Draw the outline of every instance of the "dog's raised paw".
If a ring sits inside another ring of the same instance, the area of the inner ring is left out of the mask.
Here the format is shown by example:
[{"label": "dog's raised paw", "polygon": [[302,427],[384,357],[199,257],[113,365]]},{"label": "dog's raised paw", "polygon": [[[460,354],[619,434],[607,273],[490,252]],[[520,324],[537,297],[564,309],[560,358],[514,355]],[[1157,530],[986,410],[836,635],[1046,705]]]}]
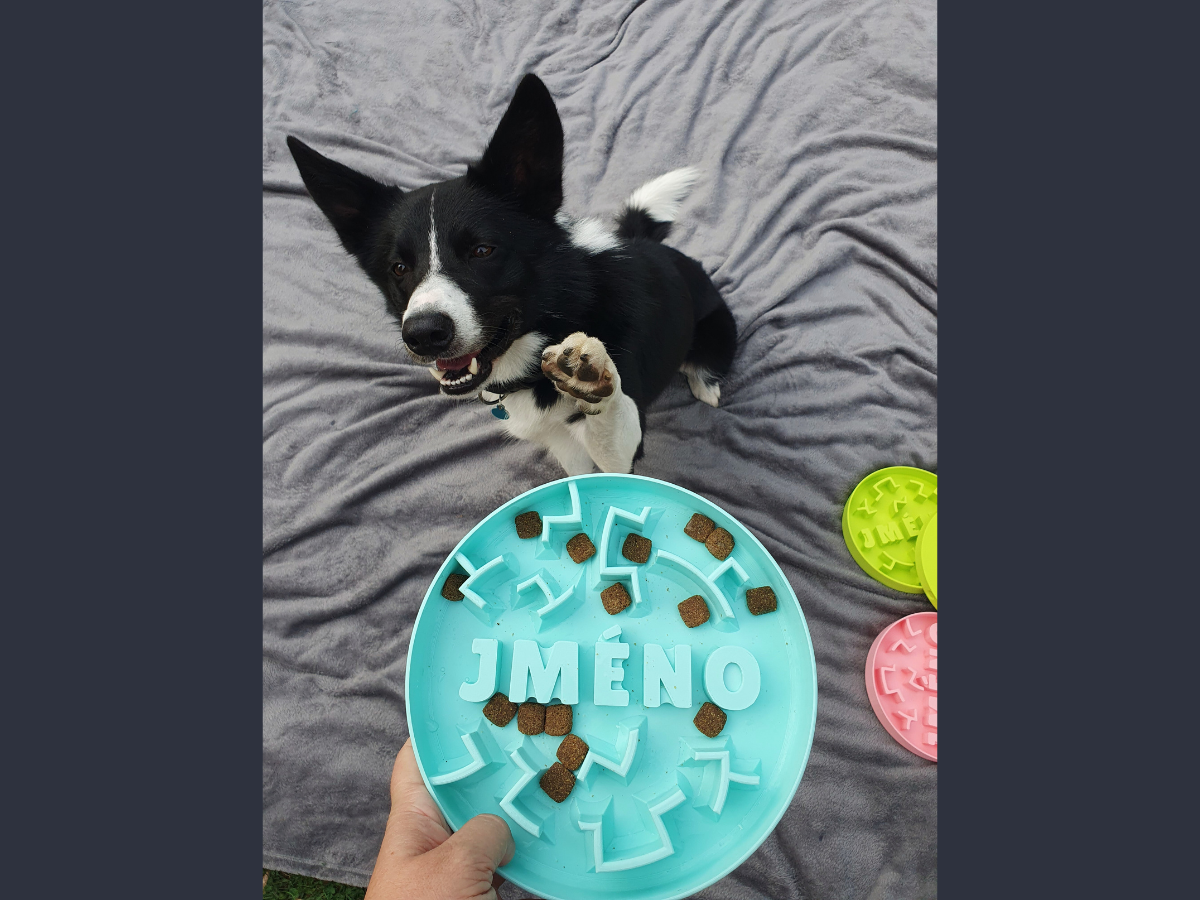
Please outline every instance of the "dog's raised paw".
[{"label": "dog's raised paw", "polygon": [[543,351],[541,365],[542,370],[560,392],[594,407],[601,404],[614,394],[616,370],[602,342],[581,332],[575,332],[559,344],[548,347]]}]

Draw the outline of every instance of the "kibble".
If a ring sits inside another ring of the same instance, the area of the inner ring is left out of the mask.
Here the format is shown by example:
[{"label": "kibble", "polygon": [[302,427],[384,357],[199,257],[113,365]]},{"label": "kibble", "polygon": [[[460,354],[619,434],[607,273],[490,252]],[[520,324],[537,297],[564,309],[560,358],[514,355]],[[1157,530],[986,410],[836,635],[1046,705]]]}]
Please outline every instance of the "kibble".
[{"label": "kibble", "polygon": [[546,707],[545,715],[545,733],[551,736],[562,736],[568,734],[571,730],[573,722],[572,706],[564,704],[557,704]]},{"label": "kibble", "polygon": [[631,599],[623,584],[617,583],[602,591],[601,597],[604,608],[611,615],[616,615],[628,607],[631,603]]},{"label": "kibble", "polygon": [[678,611],[685,624],[689,628],[694,628],[708,621],[710,617],[710,612],[702,596],[698,595],[693,596],[678,604]]},{"label": "kibble", "polygon": [[539,783],[543,791],[553,800],[557,803],[562,803],[572,791],[576,781],[575,775],[565,766],[560,762],[555,762],[542,776]]},{"label": "kibble", "polygon": [[579,533],[573,537],[567,542],[566,547],[568,553],[573,561],[578,564],[584,562],[596,553],[596,548],[589,538],[585,533]]},{"label": "kibble", "polygon": [[626,559],[642,565],[648,561],[653,541],[635,533],[629,533],[622,546],[622,554]]},{"label": "kibble", "polygon": [[583,763],[589,749],[587,743],[574,734],[568,734],[559,745],[557,752],[557,758],[568,768],[573,771],[578,770]]},{"label": "kibble", "polygon": [[521,703],[517,714],[518,730],[524,735],[535,735],[542,734],[545,729],[546,707],[542,704],[530,701]]},{"label": "kibble", "polygon": [[719,560],[723,560],[727,558],[734,547],[734,540],[731,534],[727,530],[718,527],[713,530],[705,541],[705,545],[711,554]]},{"label": "kibble", "polygon": [[540,515],[535,511],[532,511],[520,514],[515,517],[515,523],[518,537],[522,539],[527,539],[540,536],[542,529],[542,521]]},{"label": "kibble", "polygon": [[725,712],[707,700],[700,708],[693,721],[698,730],[707,737],[714,738],[718,736],[726,723],[727,717]]},{"label": "kibble", "polygon": [[691,518],[684,529],[685,534],[700,542],[705,542],[716,526],[713,520],[701,514],[695,513]]},{"label": "kibble", "polygon": [[777,599],[773,589],[769,586],[747,589],[746,596],[747,606],[752,615],[758,615],[775,611],[777,607]]},{"label": "kibble", "polygon": [[461,601],[465,597],[459,589],[463,583],[467,580],[467,576],[460,573],[456,573],[448,576],[443,584],[441,591],[441,596],[450,601]]},{"label": "kibble", "polygon": [[483,713],[486,718],[500,728],[507,726],[518,712],[518,705],[510,701],[505,693],[495,693],[484,707]]}]

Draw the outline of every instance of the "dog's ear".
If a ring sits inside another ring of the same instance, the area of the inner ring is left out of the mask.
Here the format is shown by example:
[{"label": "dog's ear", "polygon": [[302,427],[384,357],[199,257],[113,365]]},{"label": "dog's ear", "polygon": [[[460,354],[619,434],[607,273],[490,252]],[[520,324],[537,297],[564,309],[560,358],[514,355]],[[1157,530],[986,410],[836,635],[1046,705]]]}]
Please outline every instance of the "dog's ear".
[{"label": "dog's ear", "polygon": [[372,226],[389,206],[401,197],[402,193],[399,188],[383,184],[342,164],[325,157],[293,136],[287,136],[287,143],[306,187],[317,204],[333,225],[345,249],[358,257],[363,258]]},{"label": "dog's ear", "polygon": [[563,130],[553,99],[543,82],[532,74],[527,74],[520,83],[507,111],[502,118],[479,164],[468,168],[468,177],[499,195],[516,201],[528,214],[552,220],[562,203]]}]

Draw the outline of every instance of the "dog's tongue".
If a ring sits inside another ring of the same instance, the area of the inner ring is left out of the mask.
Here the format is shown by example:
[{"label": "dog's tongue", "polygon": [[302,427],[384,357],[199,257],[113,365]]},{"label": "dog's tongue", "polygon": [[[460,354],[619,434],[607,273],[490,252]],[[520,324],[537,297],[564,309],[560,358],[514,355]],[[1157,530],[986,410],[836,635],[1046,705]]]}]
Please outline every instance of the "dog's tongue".
[{"label": "dog's tongue", "polygon": [[450,359],[436,359],[436,365],[439,370],[446,371],[458,370],[467,367],[473,357],[473,353],[459,357]]}]

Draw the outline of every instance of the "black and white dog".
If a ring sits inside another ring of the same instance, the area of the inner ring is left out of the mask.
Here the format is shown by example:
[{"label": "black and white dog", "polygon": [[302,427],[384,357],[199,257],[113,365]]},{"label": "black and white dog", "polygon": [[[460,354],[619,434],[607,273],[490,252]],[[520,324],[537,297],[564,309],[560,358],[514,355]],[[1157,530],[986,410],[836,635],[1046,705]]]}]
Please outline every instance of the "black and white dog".
[{"label": "black and white dog", "polygon": [[404,193],[325,157],[289,135],[288,144],[310,195],[332,223],[342,243],[381,291],[411,355],[430,368],[445,395],[501,399],[496,410],[510,434],[545,446],[570,475],[592,471],[629,472],[641,454],[646,408],[682,370],[696,398],[715,407],[735,352],[736,326],[730,311],[698,262],[661,243],[697,173],[690,169],[675,170],[639,188],[625,204],[613,230],[594,219],[573,221],[562,212],[563,129],[554,103],[545,85],[533,74],[525,75],[480,162],[467,168],[467,175]]}]

